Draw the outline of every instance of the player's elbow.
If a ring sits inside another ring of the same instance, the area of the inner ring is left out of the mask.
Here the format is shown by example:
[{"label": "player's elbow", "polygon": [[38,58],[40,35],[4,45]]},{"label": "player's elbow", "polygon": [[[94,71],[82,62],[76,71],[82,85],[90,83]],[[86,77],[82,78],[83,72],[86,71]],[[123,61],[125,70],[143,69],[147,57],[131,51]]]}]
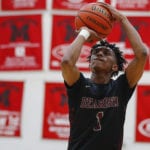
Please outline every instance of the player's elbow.
[{"label": "player's elbow", "polygon": [[62,69],[63,68],[69,66],[71,66],[71,60],[64,57],[63,59],[62,57],[61,64]]},{"label": "player's elbow", "polygon": [[149,55],[149,51],[147,47],[146,46],[142,46],[144,47],[140,48],[140,50],[137,56],[137,58],[142,59],[147,59],[148,55]]},{"label": "player's elbow", "polygon": [[147,47],[144,47],[142,50],[141,57],[145,58],[146,59],[148,57],[149,53],[149,51]]}]

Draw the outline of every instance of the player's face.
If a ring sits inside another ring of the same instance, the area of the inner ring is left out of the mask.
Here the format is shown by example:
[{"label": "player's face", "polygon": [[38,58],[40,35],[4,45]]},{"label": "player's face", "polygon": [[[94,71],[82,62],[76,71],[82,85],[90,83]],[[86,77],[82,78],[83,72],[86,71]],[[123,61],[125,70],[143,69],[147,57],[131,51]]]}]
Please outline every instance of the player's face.
[{"label": "player's face", "polygon": [[114,52],[109,48],[105,47],[101,46],[103,47],[97,48],[94,50],[93,50],[90,61],[90,67],[92,71],[102,71],[102,70],[106,72],[106,73],[114,71],[113,70],[114,66],[117,66],[116,59]]}]

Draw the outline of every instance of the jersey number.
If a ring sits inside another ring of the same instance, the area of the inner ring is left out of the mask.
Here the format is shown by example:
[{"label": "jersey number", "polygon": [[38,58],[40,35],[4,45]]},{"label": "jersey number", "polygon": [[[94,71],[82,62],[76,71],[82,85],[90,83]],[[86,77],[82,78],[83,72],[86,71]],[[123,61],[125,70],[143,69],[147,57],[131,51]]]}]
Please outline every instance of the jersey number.
[{"label": "jersey number", "polygon": [[98,112],[96,115],[96,120],[97,118],[96,126],[92,129],[95,131],[101,131],[102,127],[101,126],[101,122],[100,121],[104,115],[103,112]]}]

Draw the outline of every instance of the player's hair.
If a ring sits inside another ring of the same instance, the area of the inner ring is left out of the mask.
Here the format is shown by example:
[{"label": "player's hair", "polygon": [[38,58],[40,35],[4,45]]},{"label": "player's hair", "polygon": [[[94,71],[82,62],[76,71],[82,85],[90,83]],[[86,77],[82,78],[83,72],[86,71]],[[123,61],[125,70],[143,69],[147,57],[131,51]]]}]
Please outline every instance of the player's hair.
[{"label": "player's hair", "polygon": [[116,48],[116,44],[111,44],[107,41],[105,40],[101,40],[99,43],[94,45],[91,49],[90,56],[88,56],[88,60],[90,63],[92,53],[94,52],[92,51],[96,51],[96,54],[98,51],[95,50],[97,50],[98,47],[105,46],[106,48],[110,48],[114,53],[116,57],[118,67],[118,71],[114,71],[111,76],[117,76],[119,72],[120,71],[124,71],[125,64],[127,63],[127,62],[123,56],[123,52],[121,51],[120,50],[117,46]]}]

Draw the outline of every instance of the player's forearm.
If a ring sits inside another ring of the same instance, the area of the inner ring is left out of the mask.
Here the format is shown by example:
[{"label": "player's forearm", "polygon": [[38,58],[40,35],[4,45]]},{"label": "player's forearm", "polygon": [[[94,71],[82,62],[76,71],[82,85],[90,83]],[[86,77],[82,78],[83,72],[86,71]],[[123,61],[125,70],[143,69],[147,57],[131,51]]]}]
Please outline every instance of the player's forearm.
[{"label": "player's forearm", "polygon": [[75,65],[80,55],[82,47],[85,41],[85,38],[80,35],[78,35],[75,40],[71,43],[65,51],[64,54],[62,61],[67,62],[68,62],[73,65]]},{"label": "player's forearm", "polygon": [[139,34],[136,30],[131,24],[127,18],[124,18],[121,22],[123,28],[129,40],[131,45],[136,57],[146,56],[147,54],[147,49],[142,40]]}]

